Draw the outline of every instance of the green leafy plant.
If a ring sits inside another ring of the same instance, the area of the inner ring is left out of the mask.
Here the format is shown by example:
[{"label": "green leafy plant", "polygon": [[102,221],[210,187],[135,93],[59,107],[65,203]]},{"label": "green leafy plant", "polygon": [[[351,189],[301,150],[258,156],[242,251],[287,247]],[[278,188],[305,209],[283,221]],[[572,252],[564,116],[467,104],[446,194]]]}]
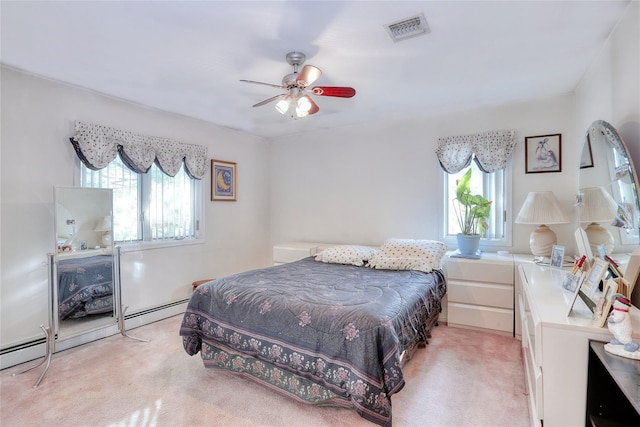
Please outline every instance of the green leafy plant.
[{"label": "green leafy plant", "polygon": [[456,183],[456,197],[453,201],[453,206],[462,235],[482,235],[487,230],[489,225],[487,221],[490,215],[490,211],[492,202],[478,194],[472,194],[470,185],[472,174],[472,170],[470,167],[467,172]]}]

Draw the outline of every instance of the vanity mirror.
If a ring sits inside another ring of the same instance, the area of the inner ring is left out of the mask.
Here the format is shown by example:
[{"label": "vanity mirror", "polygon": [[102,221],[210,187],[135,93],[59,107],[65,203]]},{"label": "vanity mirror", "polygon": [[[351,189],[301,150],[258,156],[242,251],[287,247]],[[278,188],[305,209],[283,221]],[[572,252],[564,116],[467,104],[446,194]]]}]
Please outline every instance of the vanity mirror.
[{"label": "vanity mirror", "polygon": [[608,254],[615,250],[629,252],[631,251],[620,247],[627,245],[638,245],[640,241],[639,225],[640,211],[637,190],[638,181],[635,169],[627,147],[615,128],[606,121],[598,120],[590,126],[585,137],[581,160],[579,182],[579,223],[586,231],[593,253],[597,253],[597,245],[603,244]]},{"label": "vanity mirror", "polygon": [[579,182],[580,182],[579,201],[580,226],[584,226],[592,251],[596,253],[599,244],[605,245],[607,253],[614,251],[631,254],[631,259],[624,276],[636,277],[630,285],[633,289],[631,297],[634,306],[640,307],[640,287],[637,283],[637,269],[640,239],[640,204],[637,191],[638,177],[625,142],[614,127],[606,121],[598,120],[589,127],[585,139],[581,160]]},{"label": "vanity mirror", "polygon": [[52,274],[53,316],[55,323],[51,328],[58,340],[67,339],[100,328],[117,324],[115,307],[114,254],[111,238],[112,218],[112,189],[68,187],[54,187],[55,216],[55,242],[53,258],[54,269]]}]

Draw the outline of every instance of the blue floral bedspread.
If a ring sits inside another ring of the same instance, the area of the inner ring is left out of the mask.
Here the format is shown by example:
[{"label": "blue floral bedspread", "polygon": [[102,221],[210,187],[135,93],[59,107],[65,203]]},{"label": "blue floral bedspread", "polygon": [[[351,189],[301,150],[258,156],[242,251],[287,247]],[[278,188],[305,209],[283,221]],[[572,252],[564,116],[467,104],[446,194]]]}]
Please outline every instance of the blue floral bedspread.
[{"label": "blue floral bedspread", "polygon": [[60,319],[78,318],[93,314],[107,313],[113,311],[113,257],[109,255],[97,255],[81,258],[59,260],[58,265],[58,310]]},{"label": "blue floral bedspread", "polygon": [[[400,359],[404,346],[416,340],[426,341],[425,318],[435,308],[440,309],[439,303],[447,288],[441,271],[432,272],[376,270],[365,267],[324,263],[307,258],[297,262],[241,273],[200,285],[192,295],[184,316],[180,331],[186,353],[211,352],[207,342],[224,351],[214,355],[225,360],[214,360],[214,366],[230,368],[238,372],[265,368],[258,362],[263,361],[284,371],[321,386],[331,394],[347,400],[362,417],[380,425],[391,425],[391,396],[403,388],[404,382]],[[249,356],[253,363],[246,363],[247,358],[236,358],[236,367],[229,360],[235,354]],[[293,392],[313,393],[313,386]],[[311,402],[314,396],[300,396]],[[265,375],[259,372],[246,372],[251,375]]]}]

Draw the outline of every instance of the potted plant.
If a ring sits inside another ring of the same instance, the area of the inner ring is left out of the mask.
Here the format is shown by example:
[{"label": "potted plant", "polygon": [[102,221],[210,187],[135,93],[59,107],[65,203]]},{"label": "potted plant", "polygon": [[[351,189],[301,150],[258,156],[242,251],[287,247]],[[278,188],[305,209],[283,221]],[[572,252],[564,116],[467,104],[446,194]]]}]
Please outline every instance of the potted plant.
[{"label": "potted plant", "polygon": [[459,250],[462,255],[476,255],[479,248],[480,239],[488,227],[487,221],[490,215],[490,211],[492,202],[488,200],[481,195],[472,193],[470,185],[472,173],[472,169],[470,167],[467,172],[457,181],[456,196],[453,202],[453,208],[461,231],[457,236]]}]

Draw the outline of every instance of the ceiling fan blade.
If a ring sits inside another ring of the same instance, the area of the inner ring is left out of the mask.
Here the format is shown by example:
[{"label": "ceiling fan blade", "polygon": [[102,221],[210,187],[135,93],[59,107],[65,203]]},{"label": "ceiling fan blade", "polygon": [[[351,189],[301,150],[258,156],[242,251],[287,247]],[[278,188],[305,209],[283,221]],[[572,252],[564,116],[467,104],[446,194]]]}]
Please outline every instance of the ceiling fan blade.
[{"label": "ceiling fan blade", "polygon": [[242,79],[239,81],[244,82],[256,84],[264,85],[277,88],[286,89],[287,89],[285,86],[272,84],[249,80],[244,80]]},{"label": "ceiling fan blade", "polygon": [[287,96],[287,94],[280,94],[278,95],[277,95],[262,101],[258,103],[253,105],[253,107],[257,107],[262,106],[266,104],[281,98],[283,98]]},{"label": "ceiling fan blade", "polygon": [[321,76],[322,72],[320,69],[312,65],[305,65],[301,70],[297,76],[296,81],[299,87],[305,88],[311,84]]},{"label": "ceiling fan blade", "polygon": [[349,98],[353,97],[356,93],[356,89],[349,87],[342,87],[322,86],[318,86],[311,89],[313,94],[321,96],[329,96],[336,97]]}]

